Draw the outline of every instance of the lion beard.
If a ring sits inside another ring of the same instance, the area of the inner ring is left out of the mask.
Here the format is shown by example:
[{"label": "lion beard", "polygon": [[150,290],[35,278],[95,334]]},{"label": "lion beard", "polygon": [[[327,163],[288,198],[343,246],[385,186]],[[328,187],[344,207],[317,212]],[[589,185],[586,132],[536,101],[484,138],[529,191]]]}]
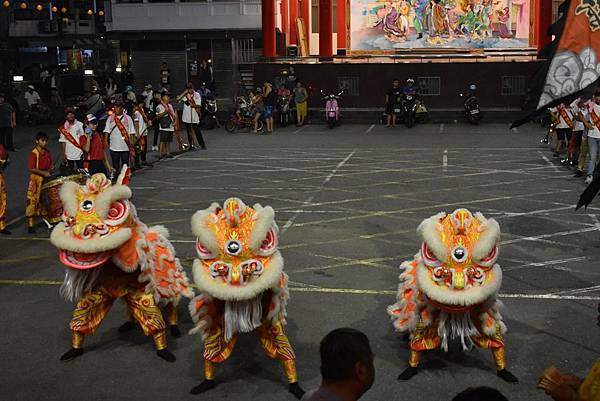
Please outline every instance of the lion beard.
[{"label": "lion beard", "polygon": [[67,268],[65,271],[65,276],[59,292],[62,297],[71,302],[75,302],[78,301],[84,292],[91,291],[97,282],[101,272],[101,269],[97,268],[88,270],[78,270]]}]

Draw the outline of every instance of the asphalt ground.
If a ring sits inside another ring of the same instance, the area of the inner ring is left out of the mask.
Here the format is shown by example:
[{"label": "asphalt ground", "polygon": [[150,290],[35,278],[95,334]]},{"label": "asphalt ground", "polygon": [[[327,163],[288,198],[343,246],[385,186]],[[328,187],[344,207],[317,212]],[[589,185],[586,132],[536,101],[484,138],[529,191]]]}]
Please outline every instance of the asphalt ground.
[{"label": "asphalt ground", "polygon": [[[543,129],[532,125],[510,131],[506,125],[470,126],[445,124],[392,129],[371,125],[349,125],[330,130],[323,126],[289,127],[267,136],[209,131],[205,136],[209,150],[186,153],[132,176],[133,200],[144,223],[168,226],[179,257],[188,273],[195,255],[189,220],[193,212],[236,195],[250,205],[256,202],[273,206],[281,231],[280,242],[291,283],[288,334],[297,354],[299,379],[307,390],[320,382],[318,348],[320,339],[333,328],[351,326],[368,334],[376,356],[376,382],[363,400],[448,400],[467,386],[487,385],[499,388],[512,400],[546,400],[544,393],[534,387],[545,367],[554,363],[561,371],[584,375],[598,357],[600,330],[595,324],[600,293],[599,204],[575,214],[573,206],[585,185],[553,160],[546,146],[540,145]],[[193,400],[291,400],[279,364],[266,358],[253,334],[243,335],[231,359],[218,368],[218,388],[202,396],[190,396],[187,391],[202,380],[202,341],[197,335],[168,340],[178,360],[170,365],[156,357],[150,340],[138,331],[121,336],[116,330],[126,317],[122,303],[118,302],[95,335],[86,339],[86,354],[70,363],[61,363],[58,357],[70,347],[68,324],[73,307],[57,294],[63,270],[45,232],[27,236],[23,218],[26,177],[24,167],[30,132],[17,132],[22,150],[14,154],[7,176],[13,236],[0,238],[0,356],[0,400]],[[414,232],[421,220],[443,210],[449,212],[461,206],[497,219],[503,231],[499,262],[504,270],[503,294],[508,367],[521,381],[514,386],[497,379],[489,351],[479,350],[463,353],[455,346],[448,353],[433,351],[424,358],[423,371],[409,382],[397,382],[396,377],[407,365],[408,345],[393,331],[385,307],[394,302],[400,263],[416,254],[421,242]],[[192,326],[184,302],[179,306],[182,329],[187,332]]]}]

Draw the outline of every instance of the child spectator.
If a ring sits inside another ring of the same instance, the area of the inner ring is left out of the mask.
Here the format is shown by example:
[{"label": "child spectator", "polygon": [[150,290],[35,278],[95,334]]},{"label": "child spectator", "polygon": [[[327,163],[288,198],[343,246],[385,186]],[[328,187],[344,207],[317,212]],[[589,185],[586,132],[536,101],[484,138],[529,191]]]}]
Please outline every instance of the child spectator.
[{"label": "child spectator", "polygon": [[30,155],[28,161],[28,168],[31,173],[27,193],[26,210],[25,214],[27,219],[28,233],[35,233],[34,222],[34,217],[43,215],[44,212],[40,204],[40,196],[43,179],[49,176],[52,170],[52,157],[50,153],[46,148],[48,140],[48,135],[44,132],[38,132],[35,138],[35,146]]},{"label": "child spectator", "polygon": [[86,126],[85,133],[87,137],[86,145],[84,149],[85,153],[85,160],[84,165],[90,175],[101,173],[106,174],[113,171],[113,169],[107,156],[106,157],[105,145],[102,133],[98,131],[97,119],[92,113],[86,116]]}]

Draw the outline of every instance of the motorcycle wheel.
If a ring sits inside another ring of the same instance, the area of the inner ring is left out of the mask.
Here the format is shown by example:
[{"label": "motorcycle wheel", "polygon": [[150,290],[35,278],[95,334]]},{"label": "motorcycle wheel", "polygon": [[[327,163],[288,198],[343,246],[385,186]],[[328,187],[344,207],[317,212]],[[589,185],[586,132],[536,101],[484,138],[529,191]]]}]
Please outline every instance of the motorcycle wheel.
[{"label": "motorcycle wheel", "polygon": [[414,125],[414,117],[412,114],[408,114],[405,119],[405,124],[407,128],[412,128]]},{"label": "motorcycle wheel", "polygon": [[234,119],[230,119],[225,125],[225,130],[230,133],[235,133],[238,127],[237,123]]}]

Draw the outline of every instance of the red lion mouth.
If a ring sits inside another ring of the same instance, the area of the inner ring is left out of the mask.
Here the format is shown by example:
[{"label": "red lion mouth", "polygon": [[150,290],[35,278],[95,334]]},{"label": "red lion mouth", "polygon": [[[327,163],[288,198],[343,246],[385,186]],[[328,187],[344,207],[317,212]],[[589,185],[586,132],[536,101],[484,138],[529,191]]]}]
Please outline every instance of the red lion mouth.
[{"label": "red lion mouth", "polygon": [[59,250],[59,260],[65,265],[74,269],[85,270],[97,267],[107,262],[112,257],[112,252],[86,253],[78,253],[65,250]]}]

